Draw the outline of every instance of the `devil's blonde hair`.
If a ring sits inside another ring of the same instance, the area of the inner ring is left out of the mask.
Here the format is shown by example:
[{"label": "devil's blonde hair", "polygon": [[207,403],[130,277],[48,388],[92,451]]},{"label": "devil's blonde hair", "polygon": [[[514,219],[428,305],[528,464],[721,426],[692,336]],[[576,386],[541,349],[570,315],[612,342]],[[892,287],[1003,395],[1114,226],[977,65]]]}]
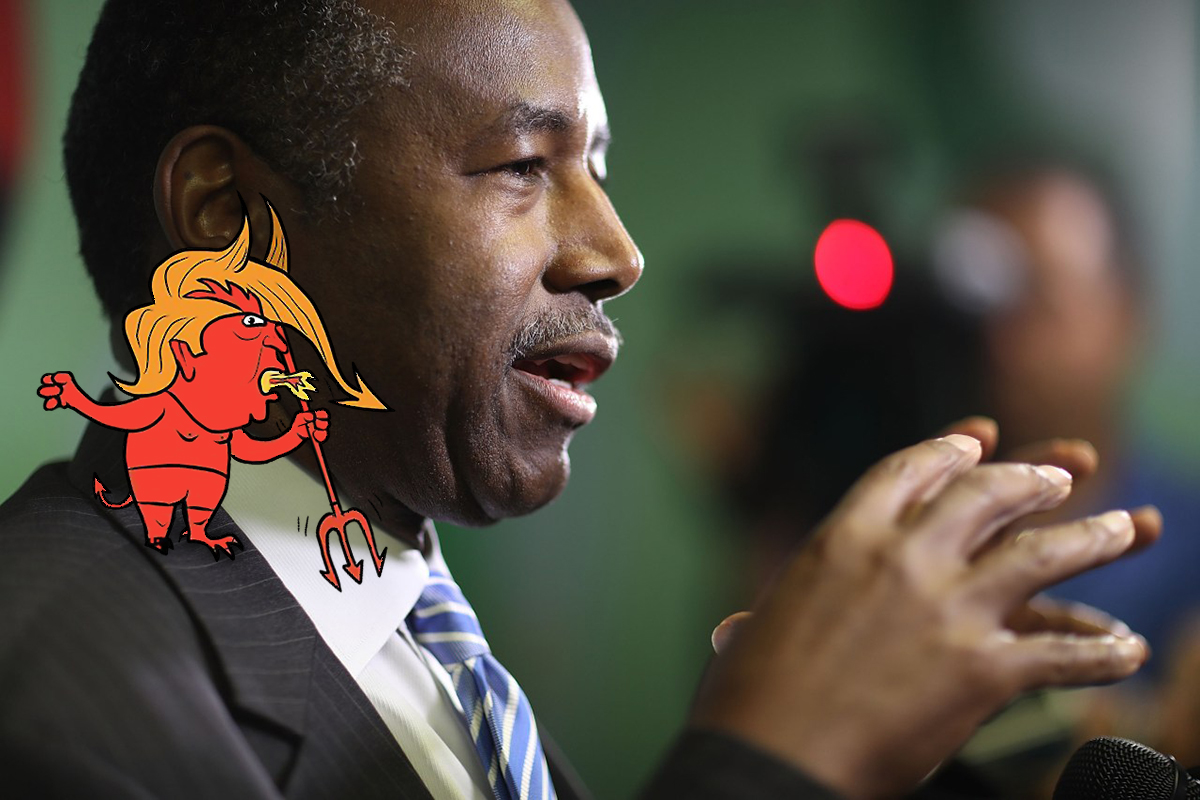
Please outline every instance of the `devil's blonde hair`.
[{"label": "devil's blonde hair", "polygon": [[175,379],[179,368],[169,342],[179,340],[195,354],[202,355],[201,334],[210,322],[237,312],[233,306],[216,300],[186,296],[193,292],[213,295],[210,281],[225,286],[232,284],[259,299],[264,317],[296,329],[315,346],[334,380],[352,399],[339,401],[343,405],[377,409],[386,408],[359,377],[354,374],[355,389],[341,375],[317,309],[288,275],[288,255],[286,239],[274,208],[267,202],[272,224],[270,248],[265,263],[249,258],[250,232],[248,217],[244,217],[239,235],[223,250],[189,250],[177,252],[158,265],[151,278],[152,304],[135,309],[125,317],[125,331],[138,366],[138,378],[132,385],[113,378],[118,387],[131,395],[150,395],[166,389]]}]

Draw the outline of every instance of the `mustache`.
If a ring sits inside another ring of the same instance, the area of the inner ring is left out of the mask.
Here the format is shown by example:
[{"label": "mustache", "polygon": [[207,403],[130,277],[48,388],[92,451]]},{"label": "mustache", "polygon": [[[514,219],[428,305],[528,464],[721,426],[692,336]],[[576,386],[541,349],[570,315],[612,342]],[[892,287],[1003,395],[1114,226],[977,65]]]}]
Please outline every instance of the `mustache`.
[{"label": "mustache", "polygon": [[596,307],[588,307],[569,310],[546,312],[523,326],[515,335],[509,347],[508,353],[512,361],[520,360],[544,345],[563,339],[586,333],[598,332],[617,341],[618,346],[623,343],[623,338],[611,319]]}]

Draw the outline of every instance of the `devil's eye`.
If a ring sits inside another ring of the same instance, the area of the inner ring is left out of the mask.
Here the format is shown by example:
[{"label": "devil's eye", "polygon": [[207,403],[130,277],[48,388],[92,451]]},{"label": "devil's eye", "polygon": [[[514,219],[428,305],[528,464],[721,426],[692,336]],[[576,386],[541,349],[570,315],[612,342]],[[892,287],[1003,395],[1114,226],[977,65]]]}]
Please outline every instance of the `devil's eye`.
[{"label": "devil's eye", "polygon": [[247,327],[258,327],[266,325],[266,321],[260,316],[253,314],[246,314],[242,319],[243,325]]}]

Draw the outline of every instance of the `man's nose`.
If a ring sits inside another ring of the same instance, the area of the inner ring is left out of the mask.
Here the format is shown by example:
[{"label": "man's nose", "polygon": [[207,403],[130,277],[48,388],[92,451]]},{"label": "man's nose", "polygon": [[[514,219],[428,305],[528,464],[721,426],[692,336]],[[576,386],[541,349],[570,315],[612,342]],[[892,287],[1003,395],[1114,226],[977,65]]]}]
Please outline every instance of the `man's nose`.
[{"label": "man's nose", "polygon": [[559,293],[581,291],[593,302],[618,296],[633,287],[643,271],[642,255],[623,225],[603,188],[588,174],[576,177],[571,183],[557,187],[559,202],[553,206],[551,224],[558,241],[558,249],[544,279],[548,288]]},{"label": "man's nose", "polygon": [[271,322],[269,328],[264,337],[263,346],[277,350],[281,354],[287,352],[288,348],[283,329],[279,323]]}]

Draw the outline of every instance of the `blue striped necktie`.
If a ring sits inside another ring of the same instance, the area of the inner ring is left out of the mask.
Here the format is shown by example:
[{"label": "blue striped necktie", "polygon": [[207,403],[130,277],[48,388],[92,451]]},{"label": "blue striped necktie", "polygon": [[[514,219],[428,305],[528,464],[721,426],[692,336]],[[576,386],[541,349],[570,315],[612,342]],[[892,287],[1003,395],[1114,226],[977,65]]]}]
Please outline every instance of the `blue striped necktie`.
[{"label": "blue striped necktie", "polygon": [[452,680],[466,717],[467,727],[497,800],[556,800],[530,704],[517,683],[492,654],[475,614],[456,583],[447,575],[431,570],[429,580],[406,622],[418,642],[431,652],[446,669]]}]

